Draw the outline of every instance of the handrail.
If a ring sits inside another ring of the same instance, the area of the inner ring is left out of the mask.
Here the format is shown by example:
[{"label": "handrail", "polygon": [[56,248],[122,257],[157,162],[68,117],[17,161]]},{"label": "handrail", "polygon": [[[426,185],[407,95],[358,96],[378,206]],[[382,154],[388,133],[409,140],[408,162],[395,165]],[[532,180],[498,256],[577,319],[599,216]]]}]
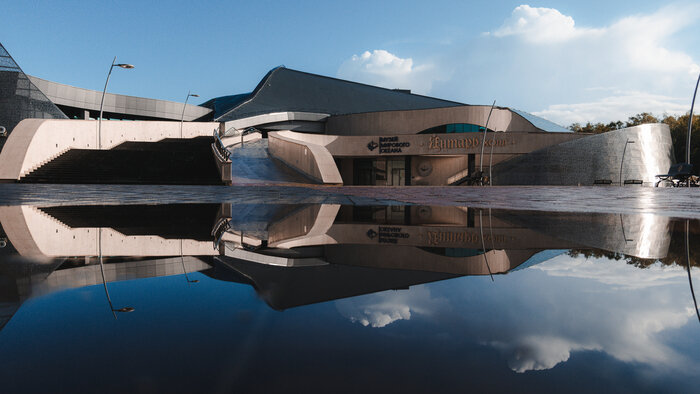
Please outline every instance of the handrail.
[{"label": "handrail", "polygon": [[[255,132],[259,132],[259,130],[252,126],[247,127],[243,130],[242,131],[234,126],[231,127],[223,133],[224,138],[225,137],[231,137],[244,136]],[[229,134],[229,133],[233,128],[234,132]]]},{"label": "handrail", "polygon": [[212,144],[215,149],[216,152],[221,155],[224,160],[224,161],[228,161],[230,158],[231,152],[227,149],[223,143],[223,142],[220,137],[217,129],[216,128],[213,132],[214,140],[215,138],[215,142],[216,143]]},{"label": "handrail", "polygon": [[223,236],[230,227],[229,220],[224,218],[220,218],[218,222],[217,222],[212,230],[211,234],[213,238],[213,246],[214,250],[218,249],[220,243]]}]

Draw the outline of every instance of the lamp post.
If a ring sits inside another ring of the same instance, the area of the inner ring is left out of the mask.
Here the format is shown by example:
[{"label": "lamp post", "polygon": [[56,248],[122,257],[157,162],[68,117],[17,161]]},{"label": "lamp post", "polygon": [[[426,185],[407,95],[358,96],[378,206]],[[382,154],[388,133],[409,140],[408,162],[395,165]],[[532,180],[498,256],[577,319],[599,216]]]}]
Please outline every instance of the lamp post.
[{"label": "lamp post", "polygon": [[[692,130],[693,116],[694,104],[696,97],[698,86],[700,83],[700,75],[699,75],[694,92],[689,116],[689,120],[687,136],[686,147],[686,163],[691,165],[691,151],[690,153],[691,145],[691,138]],[[691,182],[688,180],[688,187],[690,187]]]},{"label": "lamp post", "polygon": [[484,129],[484,132],[481,146],[480,159],[480,170],[478,171],[482,172],[482,178],[483,176],[483,158],[485,142],[487,134],[489,120],[495,105],[496,100],[494,100],[488,115]]},{"label": "lamp post", "polygon": [[183,105],[182,116],[181,114],[180,131],[180,137],[182,140],[183,136],[183,131],[184,115],[186,108],[187,102],[190,96],[191,97],[199,97],[199,95],[197,94],[192,94],[189,90],[185,101]]},{"label": "lamp post", "polygon": [[635,143],[636,142],[628,139],[627,139],[624,147],[622,156],[621,161],[620,172],[619,176],[620,182],[620,186],[623,186],[622,176],[622,172],[623,168],[624,160],[625,155],[627,146],[629,144]]},{"label": "lamp post", "polygon": [[131,69],[135,67],[130,64],[122,63],[116,64],[116,56],[115,56],[109,70],[108,74],[103,91],[101,99],[99,116],[98,121],[98,149],[101,149],[102,146],[101,141],[101,125],[103,113],[103,105],[107,87],[111,74],[112,70],[115,66],[126,69]]}]

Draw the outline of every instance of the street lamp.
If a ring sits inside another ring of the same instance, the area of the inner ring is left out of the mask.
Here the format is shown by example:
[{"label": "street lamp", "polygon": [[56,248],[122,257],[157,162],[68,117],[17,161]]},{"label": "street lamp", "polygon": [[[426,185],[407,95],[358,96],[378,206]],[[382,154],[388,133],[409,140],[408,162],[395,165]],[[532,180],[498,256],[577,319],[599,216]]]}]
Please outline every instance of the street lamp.
[{"label": "street lamp", "polygon": [[[692,131],[693,115],[694,105],[699,83],[700,85],[700,74],[699,76],[696,85],[692,101],[690,110],[688,128],[686,146],[686,163],[691,165],[691,154],[690,150],[691,146],[691,139]],[[688,187],[690,187],[691,183],[688,179]]]},{"label": "street lamp", "polygon": [[126,69],[134,69],[134,65],[123,63],[116,64],[116,56],[115,56],[109,70],[108,74],[103,91],[101,99],[100,109],[98,121],[98,149],[101,149],[102,146],[101,141],[101,125],[103,113],[103,105],[107,87],[111,74],[112,70],[115,66]]},{"label": "street lamp", "polygon": [[635,143],[635,141],[627,139],[624,147],[622,156],[621,161],[620,172],[619,176],[620,182],[620,186],[623,186],[622,176],[622,172],[623,168],[624,160],[625,155],[627,146],[629,144]]},{"label": "street lamp", "polygon": [[185,101],[183,105],[183,107],[180,125],[180,137],[182,140],[183,136],[183,131],[184,115],[186,108],[187,102],[190,96],[191,97],[199,97],[199,95],[197,94],[192,94],[189,90]]}]

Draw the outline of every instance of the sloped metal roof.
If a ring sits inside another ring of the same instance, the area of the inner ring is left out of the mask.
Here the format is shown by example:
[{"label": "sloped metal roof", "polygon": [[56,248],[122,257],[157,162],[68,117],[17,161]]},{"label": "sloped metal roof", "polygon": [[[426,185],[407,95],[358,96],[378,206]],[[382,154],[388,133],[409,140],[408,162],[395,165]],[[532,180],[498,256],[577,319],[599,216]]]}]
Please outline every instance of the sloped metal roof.
[{"label": "sloped metal roof", "polygon": [[380,111],[439,108],[465,105],[460,103],[388,89],[294,70],[279,66],[269,72],[247,99],[215,114],[215,121],[229,121],[262,114],[287,111],[323,113],[334,115]]},{"label": "sloped metal roof", "polygon": [[512,111],[522,116],[536,127],[544,131],[553,132],[572,132],[572,131],[546,119],[537,116],[527,112],[510,108],[508,108]]}]

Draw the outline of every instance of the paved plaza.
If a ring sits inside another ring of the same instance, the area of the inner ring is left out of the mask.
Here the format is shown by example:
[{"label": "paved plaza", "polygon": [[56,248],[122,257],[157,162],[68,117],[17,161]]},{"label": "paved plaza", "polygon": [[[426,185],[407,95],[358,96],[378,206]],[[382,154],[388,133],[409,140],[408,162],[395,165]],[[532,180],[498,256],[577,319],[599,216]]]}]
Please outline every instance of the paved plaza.
[{"label": "paved plaza", "polygon": [[482,208],[573,212],[630,213],[648,213],[683,218],[700,218],[700,189],[602,186],[598,187],[402,187],[353,186],[333,187],[313,185],[296,185],[199,186],[80,185],[11,184],[0,184],[0,205],[16,205],[25,204],[43,206],[67,205],[157,204],[176,203],[215,203],[226,202],[236,204],[295,204],[320,203],[358,205],[406,205],[463,206]]}]

